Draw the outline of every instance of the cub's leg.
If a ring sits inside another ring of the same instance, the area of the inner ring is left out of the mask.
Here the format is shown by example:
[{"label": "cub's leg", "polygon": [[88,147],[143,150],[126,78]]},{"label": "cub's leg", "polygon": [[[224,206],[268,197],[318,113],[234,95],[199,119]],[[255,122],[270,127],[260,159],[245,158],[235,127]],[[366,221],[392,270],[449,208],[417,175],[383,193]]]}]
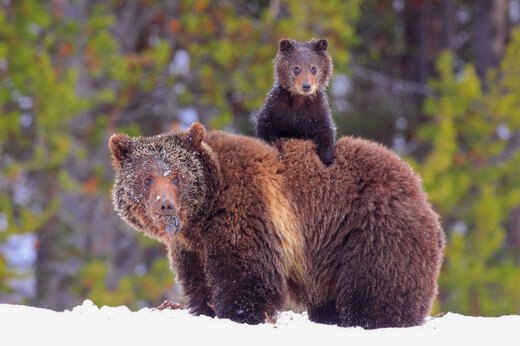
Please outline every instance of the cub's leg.
[{"label": "cub's leg", "polygon": [[316,134],[315,140],[317,147],[316,146],[317,153],[321,160],[324,165],[329,166],[333,164],[334,160],[335,138],[335,132],[326,126],[324,129],[319,130]]}]

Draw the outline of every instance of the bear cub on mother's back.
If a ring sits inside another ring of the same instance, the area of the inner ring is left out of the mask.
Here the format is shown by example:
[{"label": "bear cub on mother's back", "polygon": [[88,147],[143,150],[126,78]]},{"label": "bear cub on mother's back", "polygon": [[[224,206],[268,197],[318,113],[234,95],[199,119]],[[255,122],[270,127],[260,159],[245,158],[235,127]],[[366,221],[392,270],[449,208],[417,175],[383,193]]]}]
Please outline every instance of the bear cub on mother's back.
[{"label": "bear cub on mother's back", "polygon": [[288,138],[309,139],[315,141],[317,152],[322,162],[327,166],[333,163],[333,159],[336,131],[325,90],[333,70],[332,60],[327,52],[328,42],[324,39],[301,42],[285,39],[279,42],[279,49],[274,62],[275,76],[274,84],[267,96],[264,104],[258,115],[256,129],[257,137],[271,144],[280,138]]}]

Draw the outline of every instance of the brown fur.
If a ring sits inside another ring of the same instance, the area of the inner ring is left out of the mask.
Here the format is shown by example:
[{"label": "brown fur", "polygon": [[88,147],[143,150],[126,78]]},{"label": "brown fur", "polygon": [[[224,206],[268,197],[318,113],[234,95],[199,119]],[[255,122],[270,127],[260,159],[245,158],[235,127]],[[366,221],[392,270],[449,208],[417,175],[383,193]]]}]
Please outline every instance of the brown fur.
[{"label": "brown fur", "polygon": [[[255,139],[218,132],[204,133],[201,125],[194,125],[190,131],[152,137],[131,139],[123,135],[116,135],[109,140],[116,170],[114,205],[121,216],[134,227],[166,244],[172,265],[177,273],[193,313],[228,318],[239,322],[258,323],[271,319],[289,298],[308,308],[310,319],[316,322],[368,328],[412,326],[423,322],[437,293],[437,280],[442,260],[444,238],[437,216],[428,203],[418,178],[406,164],[386,148],[364,140],[345,137],[338,141],[335,150],[335,165],[326,169],[314,153],[315,146],[311,141],[294,140],[281,141],[278,148],[270,147]],[[152,216],[156,209],[150,207],[154,199],[141,182],[149,169],[156,167],[170,170],[179,176],[177,210],[181,224],[175,235],[167,232],[161,218]]]},{"label": "brown fur", "polygon": [[[282,187],[278,181],[274,180],[270,180],[265,183],[263,190],[265,199],[268,203],[267,218],[272,221],[283,253],[282,259],[283,261],[284,277],[291,282],[298,285],[304,286],[306,279],[306,265],[304,259],[304,242],[299,227],[298,219],[291,207],[291,202],[281,193]],[[293,300],[299,300],[296,296]]]}]

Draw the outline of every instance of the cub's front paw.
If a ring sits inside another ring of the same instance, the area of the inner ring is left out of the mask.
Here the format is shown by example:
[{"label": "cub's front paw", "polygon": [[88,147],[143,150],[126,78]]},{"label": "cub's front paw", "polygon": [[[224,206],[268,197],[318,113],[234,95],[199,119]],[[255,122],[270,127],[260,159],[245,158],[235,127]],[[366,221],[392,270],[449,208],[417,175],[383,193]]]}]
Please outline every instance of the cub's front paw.
[{"label": "cub's front paw", "polygon": [[334,160],[332,155],[324,155],[320,156],[320,159],[325,166],[331,166],[334,162]]}]

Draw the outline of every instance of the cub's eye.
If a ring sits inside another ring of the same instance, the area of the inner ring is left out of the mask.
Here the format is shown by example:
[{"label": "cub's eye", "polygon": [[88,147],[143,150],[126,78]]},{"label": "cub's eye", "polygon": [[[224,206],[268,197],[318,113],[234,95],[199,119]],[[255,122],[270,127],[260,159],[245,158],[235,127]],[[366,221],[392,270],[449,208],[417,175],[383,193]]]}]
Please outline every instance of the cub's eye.
[{"label": "cub's eye", "polygon": [[314,65],[312,68],[311,66],[311,73],[314,75],[316,75],[317,71],[317,69]]},{"label": "cub's eye", "polygon": [[296,66],[296,67],[293,68],[293,72],[296,76],[297,75],[301,72],[300,68]]},{"label": "cub's eye", "polygon": [[178,178],[174,178],[173,180],[172,178],[172,184],[174,184],[176,186],[180,185],[179,184],[179,180]]},{"label": "cub's eye", "polygon": [[152,184],[153,180],[153,179],[149,177],[150,178],[146,178],[144,181],[144,185],[149,186]]}]

